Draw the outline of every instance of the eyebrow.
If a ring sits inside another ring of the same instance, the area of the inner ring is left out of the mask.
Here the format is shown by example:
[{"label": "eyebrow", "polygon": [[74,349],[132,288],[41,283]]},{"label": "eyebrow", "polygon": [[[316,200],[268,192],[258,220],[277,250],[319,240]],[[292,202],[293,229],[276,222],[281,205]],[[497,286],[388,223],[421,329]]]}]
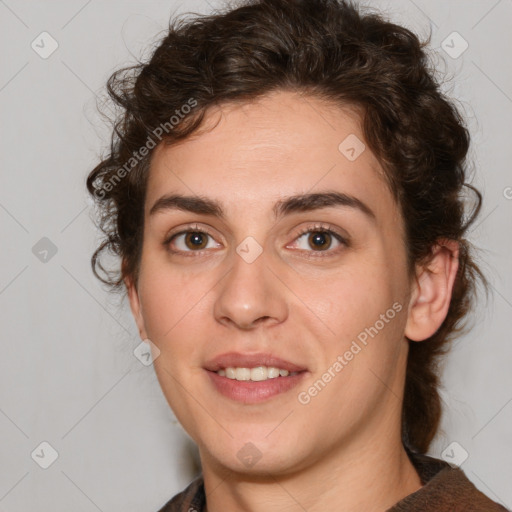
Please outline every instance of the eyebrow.
[{"label": "eyebrow", "polygon": [[[309,193],[292,196],[279,200],[273,207],[274,216],[277,218],[299,212],[307,212],[330,207],[346,207],[355,209],[361,212],[375,223],[376,215],[364,202],[354,196],[339,192],[324,192],[322,193]],[[149,215],[153,215],[159,212],[170,210],[179,210],[199,214],[215,216],[223,220],[227,219],[221,204],[217,201],[209,198],[198,196],[188,196],[176,194],[162,196],[154,203],[150,210]]]}]

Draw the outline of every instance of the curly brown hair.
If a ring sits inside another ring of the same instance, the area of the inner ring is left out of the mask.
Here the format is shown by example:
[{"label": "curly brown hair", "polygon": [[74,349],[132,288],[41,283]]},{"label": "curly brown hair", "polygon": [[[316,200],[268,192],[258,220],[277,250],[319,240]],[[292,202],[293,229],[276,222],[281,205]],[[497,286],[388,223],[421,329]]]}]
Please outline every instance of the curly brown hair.
[{"label": "curly brown hair", "polygon": [[[454,337],[462,331],[463,322],[474,303],[479,278],[487,288],[487,281],[474,259],[472,246],[464,236],[479,213],[482,200],[480,192],[466,182],[469,134],[455,105],[445,97],[430,67],[425,43],[407,29],[383,19],[381,15],[364,12],[346,0],[253,0],[219,13],[175,19],[148,62],[117,70],[107,83],[108,93],[121,112],[114,126],[109,153],[90,173],[86,184],[98,207],[99,225],[105,237],[92,257],[93,271],[103,281],[119,291],[125,277],[137,278],[143,235],[145,191],[153,148],[160,143],[171,144],[192,134],[200,127],[208,108],[223,102],[245,102],[276,90],[293,90],[337,104],[357,106],[361,112],[366,142],[382,164],[391,190],[405,221],[409,271],[412,276],[416,265],[426,263],[440,239],[453,239],[460,243],[459,267],[447,316],[436,333],[422,343],[410,343],[402,415],[402,441],[408,449],[425,453],[438,429],[442,411],[439,393],[439,362]],[[99,258],[106,249],[118,256],[122,263],[116,271],[106,270]],[[474,193],[476,206],[470,215],[465,215],[464,188]]]}]

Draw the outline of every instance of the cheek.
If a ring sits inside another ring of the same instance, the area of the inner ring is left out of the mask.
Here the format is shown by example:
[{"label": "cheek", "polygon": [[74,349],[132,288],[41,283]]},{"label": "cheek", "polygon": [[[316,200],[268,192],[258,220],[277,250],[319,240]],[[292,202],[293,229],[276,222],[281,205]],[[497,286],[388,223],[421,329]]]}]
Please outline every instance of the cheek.
[{"label": "cheek", "polygon": [[323,280],[321,285],[302,280],[300,295],[306,298],[303,302],[316,314],[312,315],[307,311],[303,311],[300,322],[306,322],[305,327],[317,341],[317,353],[322,359],[317,369],[321,373],[325,371],[336,361],[338,356],[347,354],[347,365],[337,377],[337,383],[332,388],[350,388],[355,395],[359,396],[374,393],[369,389],[378,384],[377,379],[367,369],[372,368],[377,375],[389,376],[389,372],[393,372],[401,350],[406,319],[401,280],[400,276],[394,274],[393,264],[382,256],[347,267]]},{"label": "cheek", "polygon": [[170,265],[149,258],[142,262],[139,280],[139,293],[141,301],[141,310],[148,336],[157,344],[163,344],[173,337],[183,326],[190,323],[190,319],[194,317],[201,308],[201,303],[208,289],[208,284],[203,275],[188,275],[173,269]]},{"label": "cheek", "polygon": [[176,384],[169,375],[175,376],[179,381],[190,377],[190,373],[200,371],[200,362],[204,357],[203,351],[212,333],[212,302],[218,277],[212,272],[205,271],[197,272],[178,270],[165,262],[148,259],[141,267],[139,286],[141,301],[141,309],[148,338],[161,350],[159,356],[155,363],[155,369],[166,395],[173,405],[184,400],[176,388]]},{"label": "cheek", "polygon": [[[317,343],[316,355],[321,358],[311,385],[319,379],[329,379],[330,384],[311,403],[311,410],[322,417],[329,416],[329,422],[356,422],[369,410],[376,407],[379,400],[385,396],[394,385],[399,362],[404,348],[403,333],[406,320],[405,309],[396,280],[388,267],[374,264],[338,274],[325,282],[311,297],[317,317],[308,315],[308,327]],[[331,369],[336,376],[332,378],[327,373]],[[335,367],[336,361],[343,366]],[[334,412],[331,406],[337,404]],[[395,393],[400,394],[398,387]],[[328,332],[324,326],[330,327]]]},{"label": "cheek", "polygon": [[[298,279],[296,284],[300,297],[304,297],[304,302],[337,334],[347,335],[354,334],[353,330],[362,329],[367,326],[369,322],[374,323],[381,313],[385,313],[400,296],[398,287],[389,267],[368,262],[367,264],[344,266],[337,272],[322,276],[316,276],[312,280],[302,277]],[[347,329],[351,330],[350,334]]]}]

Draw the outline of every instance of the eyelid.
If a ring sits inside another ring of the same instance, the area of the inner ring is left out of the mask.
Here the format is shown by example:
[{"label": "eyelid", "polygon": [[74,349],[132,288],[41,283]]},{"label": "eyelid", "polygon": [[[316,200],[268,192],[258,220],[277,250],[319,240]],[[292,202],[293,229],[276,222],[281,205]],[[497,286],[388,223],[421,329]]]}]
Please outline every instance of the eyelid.
[{"label": "eyelid", "polygon": [[348,243],[348,237],[343,235],[339,232],[337,228],[327,223],[318,223],[318,222],[311,225],[308,225],[300,229],[296,237],[298,237],[309,232],[328,232],[338,236],[339,238]]},{"label": "eyelid", "polygon": [[167,241],[180,234],[191,232],[203,232],[207,234],[212,235],[209,229],[198,225],[198,223],[193,223],[181,227],[174,230],[174,229],[167,233],[165,239]]}]

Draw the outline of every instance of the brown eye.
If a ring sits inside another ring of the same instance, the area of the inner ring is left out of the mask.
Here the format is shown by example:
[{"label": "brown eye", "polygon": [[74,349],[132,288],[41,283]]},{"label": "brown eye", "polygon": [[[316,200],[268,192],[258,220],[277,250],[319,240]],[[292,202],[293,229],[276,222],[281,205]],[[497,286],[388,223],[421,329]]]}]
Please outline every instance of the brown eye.
[{"label": "brown eye", "polygon": [[304,230],[295,240],[291,247],[295,246],[295,248],[307,253],[311,256],[315,253],[319,256],[324,256],[324,257],[337,255],[340,251],[349,246],[349,245],[345,238],[331,229],[316,226]]},{"label": "brown eye", "polygon": [[191,253],[196,252],[200,253],[202,250],[217,249],[221,247],[221,244],[217,243],[213,237],[205,231],[199,230],[197,228],[193,230],[185,230],[173,235],[163,243],[171,253]]},{"label": "brown eye", "polygon": [[328,249],[331,245],[332,241],[332,237],[329,233],[320,231],[318,231],[309,233],[308,242],[311,248],[316,251]]},{"label": "brown eye", "polygon": [[204,233],[200,232],[188,232],[185,237],[185,241],[186,247],[192,250],[197,250],[204,249],[208,242],[208,235]]}]

